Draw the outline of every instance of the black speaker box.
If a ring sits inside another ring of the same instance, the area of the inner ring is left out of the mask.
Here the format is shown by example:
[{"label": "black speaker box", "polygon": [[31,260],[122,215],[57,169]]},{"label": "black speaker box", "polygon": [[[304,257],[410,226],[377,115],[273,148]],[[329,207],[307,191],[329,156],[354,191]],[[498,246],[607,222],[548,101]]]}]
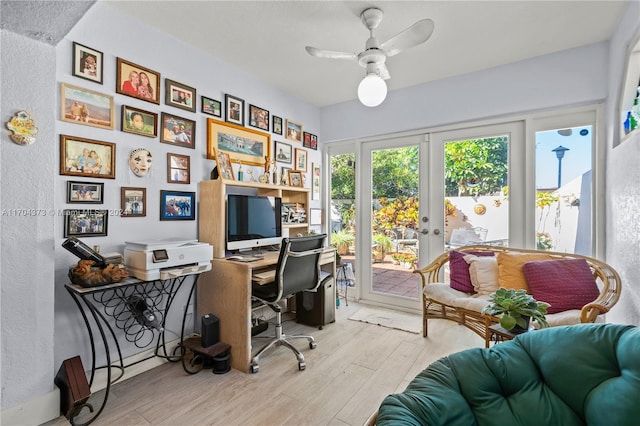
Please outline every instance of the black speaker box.
[{"label": "black speaker box", "polygon": [[212,314],[207,314],[202,317],[201,322],[201,344],[203,348],[209,347],[219,342],[220,338],[219,333],[219,319]]}]

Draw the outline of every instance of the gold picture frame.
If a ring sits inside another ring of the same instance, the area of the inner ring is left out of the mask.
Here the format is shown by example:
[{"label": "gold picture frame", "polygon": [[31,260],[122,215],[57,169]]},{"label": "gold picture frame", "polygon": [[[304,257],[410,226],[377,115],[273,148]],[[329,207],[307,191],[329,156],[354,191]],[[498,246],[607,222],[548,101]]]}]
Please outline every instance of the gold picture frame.
[{"label": "gold picture frame", "polygon": [[289,186],[296,187],[300,187],[300,188],[304,187],[302,176],[302,172],[295,170],[288,170],[288,180]]},{"label": "gold picture frame", "polygon": [[115,126],[115,113],[114,100],[113,96],[108,95],[88,89],[64,83],[61,83],[61,120],[67,122],[102,128],[112,130]]},{"label": "gold picture frame", "polygon": [[216,160],[216,151],[226,152],[233,156],[232,162],[248,165],[263,166],[267,158],[271,157],[271,137],[269,134],[213,119],[208,118],[207,121],[207,158]]}]

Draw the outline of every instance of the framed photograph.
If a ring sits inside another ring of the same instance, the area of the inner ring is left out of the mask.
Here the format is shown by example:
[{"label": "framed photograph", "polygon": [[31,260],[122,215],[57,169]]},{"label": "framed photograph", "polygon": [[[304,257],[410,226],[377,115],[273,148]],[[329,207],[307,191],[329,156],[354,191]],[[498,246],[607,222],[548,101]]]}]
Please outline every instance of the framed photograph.
[{"label": "framed photograph", "polygon": [[219,150],[215,150],[215,158],[218,169],[218,174],[224,179],[231,180],[235,180],[235,178],[232,167],[230,156],[225,152]]},{"label": "framed photograph", "polygon": [[274,152],[276,161],[283,163],[292,164],[292,157],[293,151],[291,145],[287,143],[279,141],[275,141],[275,147]]},{"label": "framed photograph", "polygon": [[64,237],[84,237],[107,236],[108,214],[108,210],[64,210]]},{"label": "framed photograph", "polygon": [[225,94],[225,100],[226,112],[225,121],[231,123],[241,126],[244,126],[244,100],[228,94]]},{"label": "framed photograph", "polygon": [[121,217],[146,217],[146,188],[142,187],[121,187]]},{"label": "framed photograph", "polygon": [[117,57],[116,93],[125,95],[140,99],[151,103],[160,104],[160,82],[161,76],[159,73]]},{"label": "framed photograph", "polygon": [[270,115],[268,110],[250,104],[249,107],[250,118],[249,122],[250,126],[262,129],[262,130],[269,131],[269,117]]},{"label": "framed photograph", "polygon": [[196,122],[188,119],[163,112],[161,118],[162,132],[160,138],[160,142],[188,148],[195,149],[195,140]]},{"label": "framed photograph", "polygon": [[296,187],[303,187],[302,172],[294,170],[288,170],[288,178],[289,186]]},{"label": "framed photograph", "polygon": [[295,162],[294,169],[299,171],[303,171],[306,172],[307,170],[307,151],[303,149],[299,148],[295,148]]},{"label": "framed photograph", "polygon": [[282,122],[283,124],[282,118],[277,116],[273,116],[272,119],[272,132],[279,135],[283,134]]},{"label": "framed photograph", "polygon": [[321,169],[320,164],[316,163],[312,163],[312,189],[311,194],[312,200],[320,200],[321,178]]},{"label": "framed photograph", "polygon": [[186,110],[192,112],[196,112],[196,89],[169,79],[165,78],[165,104]]},{"label": "framed photograph", "polygon": [[64,83],[61,83],[61,120],[63,121],[107,129],[114,129],[115,117],[115,110],[113,97],[102,93]]},{"label": "framed photograph", "polygon": [[312,134],[311,135],[311,147],[313,150],[317,150],[318,140],[316,135]]},{"label": "framed photograph", "polygon": [[87,47],[73,41],[73,54],[72,75],[78,77],[83,78],[103,85],[103,53],[94,49]]},{"label": "framed photograph", "polygon": [[224,151],[233,156],[233,162],[241,162],[246,165],[264,166],[266,160],[271,154],[271,138],[270,134],[209,118],[207,121],[207,159],[215,159],[215,151]]},{"label": "framed photograph", "polygon": [[158,114],[152,112],[146,111],[122,104],[121,131],[154,138],[157,137],[157,128]]},{"label": "framed photograph", "polygon": [[281,169],[281,184],[284,185],[288,185],[289,183],[288,176],[288,172],[293,169],[289,168],[291,167],[286,167],[282,166]]},{"label": "framed photograph", "polygon": [[160,190],[160,220],[195,220],[195,192],[187,192]]},{"label": "framed photograph", "polygon": [[286,119],[286,133],[285,137],[290,140],[298,142],[302,142],[303,131],[302,124]]},{"label": "framed photograph", "polygon": [[60,174],[64,175],[115,179],[116,153],[116,147],[114,143],[105,142],[66,135],[60,135]]},{"label": "framed photograph", "polygon": [[104,184],[102,183],[87,182],[67,181],[67,203],[92,204],[99,204],[103,203]]},{"label": "framed photograph", "polygon": [[303,132],[303,147],[312,149],[317,150],[317,136],[313,134],[307,132]]},{"label": "framed photograph", "polygon": [[171,153],[167,153],[167,183],[173,183],[190,184],[190,156]]},{"label": "framed photograph", "polygon": [[310,208],[309,211],[309,224],[313,226],[314,225],[322,225],[322,209],[314,208]]},{"label": "framed photograph", "polygon": [[222,112],[222,106],[220,101],[208,98],[204,96],[201,96],[201,112],[207,114],[212,115],[217,117],[221,117]]}]

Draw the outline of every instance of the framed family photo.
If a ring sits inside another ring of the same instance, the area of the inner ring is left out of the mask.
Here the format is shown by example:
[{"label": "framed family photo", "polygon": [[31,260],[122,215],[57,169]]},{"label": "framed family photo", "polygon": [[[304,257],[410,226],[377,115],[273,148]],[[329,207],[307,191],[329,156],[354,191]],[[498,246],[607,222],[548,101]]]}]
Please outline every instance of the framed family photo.
[{"label": "framed family photo", "polygon": [[295,170],[307,172],[307,151],[303,149],[299,148],[295,148]]},{"label": "framed family photo", "polygon": [[186,110],[192,112],[196,112],[196,89],[169,79],[165,79],[165,104]]},{"label": "framed family photo", "polygon": [[321,168],[320,164],[314,162],[312,165],[312,187],[311,196],[312,200],[320,200],[321,190]]},{"label": "framed family photo", "polygon": [[164,190],[160,190],[160,220],[195,220],[195,192],[170,191]]},{"label": "framed family photo", "polygon": [[207,114],[218,117],[221,117],[222,106],[220,101],[208,98],[204,96],[201,96],[201,112]]},{"label": "framed family photo", "polygon": [[84,237],[107,236],[108,214],[108,210],[64,210],[64,237]]},{"label": "framed family photo", "polygon": [[293,170],[288,170],[288,180],[289,186],[296,187],[303,187],[302,172]]},{"label": "framed family photo", "polygon": [[249,115],[250,119],[249,122],[250,126],[262,129],[262,130],[269,131],[269,111],[265,109],[249,104]]},{"label": "framed family photo", "polygon": [[207,159],[215,159],[215,152],[220,151],[228,152],[233,158],[233,162],[241,162],[246,165],[263,166],[265,161],[265,157],[271,157],[271,139],[270,134],[209,118],[207,121]]},{"label": "framed family photo", "polygon": [[307,132],[303,132],[303,146],[306,148],[317,150],[317,136],[313,134]]},{"label": "framed family photo", "polygon": [[103,53],[94,49],[87,47],[73,41],[73,54],[72,75],[78,77],[98,83],[103,85]]},{"label": "framed family photo", "polygon": [[232,167],[230,156],[225,152],[219,150],[215,150],[215,158],[218,169],[218,174],[224,179],[231,180],[235,180],[235,178]]},{"label": "framed family photo", "polygon": [[100,141],[65,135],[60,135],[60,174],[63,175],[115,179],[115,171],[116,147],[114,143]]},{"label": "framed family photo", "polygon": [[281,135],[283,134],[283,128],[282,126],[283,122],[282,118],[277,116],[273,116],[272,119],[272,132],[276,134]]},{"label": "framed family photo", "polygon": [[196,123],[195,121],[162,112],[161,119],[162,132],[160,138],[160,142],[188,148],[195,149]]},{"label": "framed family photo", "polygon": [[286,121],[286,133],[285,137],[290,140],[298,142],[302,142],[303,131],[302,124],[288,119]]},{"label": "framed family photo", "polygon": [[275,158],[277,162],[285,163],[290,164],[292,163],[292,145],[279,141],[275,141]]},{"label": "framed family photo", "polygon": [[61,83],[61,120],[67,122],[86,125],[110,130],[114,128],[115,120],[115,110],[113,96],[108,95],[80,87],[71,85],[65,83]]},{"label": "framed family photo", "polygon": [[142,187],[121,187],[121,217],[146,217],[146,188]]},{"label": "framed family photo", "polygon": [[157,128],[158,114],[152,112],[146,111],[122,104],[121,131],[154,138],[157,137]]},{"label": "framed family photo", "polygon": [[92,204],[102,204],[103,202],[104,183],[85,182],[71,181],[67,181],[67,203]]},{"label": "framed family photo", "polygon": [[227,122],[235,124],[240,126],[244,126],[244,100],[228,94],[225,94],[225,99],[226,115],[225,119]]},{"label": "framed family photo", "polygon": [[116,93],[129,96],[156,104],[160,104],[159,95],[160,97],[160,81],[161,77],[160,73],[153,71],[149,69],[117,57]]},{"label": "framed family photo", "polygon": [[167,153],[167,179],[168,183],[173,183],[190,184],[190,158],[188,155],[184,155],[172,153]]}]

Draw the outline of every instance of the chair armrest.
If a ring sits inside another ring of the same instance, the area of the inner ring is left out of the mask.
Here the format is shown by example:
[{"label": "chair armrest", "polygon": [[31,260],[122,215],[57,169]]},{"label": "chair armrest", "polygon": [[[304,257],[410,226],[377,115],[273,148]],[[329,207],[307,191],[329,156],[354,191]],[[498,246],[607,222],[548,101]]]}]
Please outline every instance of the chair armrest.
[{"label": "chair armrest", "polygon": [[421,275],[422,285],[422,289],[426,285],[432,283],[440,282],[440,272],[443,266],[448,262],[449,258],[449,252],[444,252],[428,265],[425,267],[420,269],[416,269],[412,272]]}]

